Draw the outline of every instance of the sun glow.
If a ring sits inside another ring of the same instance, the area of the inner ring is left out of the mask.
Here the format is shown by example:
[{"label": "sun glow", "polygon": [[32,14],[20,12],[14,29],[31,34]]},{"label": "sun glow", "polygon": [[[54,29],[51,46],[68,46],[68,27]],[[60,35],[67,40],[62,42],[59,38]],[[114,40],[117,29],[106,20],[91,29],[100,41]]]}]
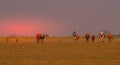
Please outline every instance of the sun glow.
[{"label": "sun glow", "polygon": [[44,33],[47,34],[45,33],[50,34],[48,33],[53,34],[55,33],[52,31],[59,31],[60,30],[60,26],[56,25],[57,24],[59,23],[57,22],[53,22],[57,20],[48,20],[50,19],[46,20],[48,19],[33,18],[19,17],[17,18],[11,18],[7,19],[7,18],[1,21],[4,22],[2,24],[4,25],[0,26],[0,30],[3,31],[1,33],[9,35],[10,34],[15,35],[13,34],[18,35],[29,35],[39,33]]},{"label": "sun glow", "polygon": [[15,34],[22,34],[31,33],[33,30],[34,26],[33,26],[26,24],[22,24],[16,23],[18,24],[8,24],[5,29],[8,33]]},{"label": "sun glow", "polygon": [[27,25],[14,25],[10,27],[9,30],[13,33],[21,33],[22,34],[23,33],[27,33],[32,31],[29,31],[33,28]]},{"label": "sun glow", "polygon": [[1,28],[4,32],[2,33],[9,34],[24,34],[22,35],[32,33],[35,31],[37,25],[35,25],[33,21],[33,23],[31,23],[31,19],[22,19],[20,18],[16,19],[13,18],[9,19],[3,20],[3,26],[2,24]]}]

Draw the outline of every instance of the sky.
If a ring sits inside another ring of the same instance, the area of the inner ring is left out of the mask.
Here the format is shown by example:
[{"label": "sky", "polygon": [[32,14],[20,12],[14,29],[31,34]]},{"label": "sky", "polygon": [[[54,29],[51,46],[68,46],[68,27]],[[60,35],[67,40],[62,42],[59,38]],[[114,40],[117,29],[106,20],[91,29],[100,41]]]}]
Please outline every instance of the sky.
[{"label": "sky", "polygon": [[87,33],[98,35],[100,31],[108,31],[114,34],[119,34],[120,32],[120,4],[120,0],[0,0],[0,35],[34,35],[37,33],[43,33],[48,34],[51,36],[68,36],[72,35],[73,31],[76,31],[78,35],[83,35]]}]

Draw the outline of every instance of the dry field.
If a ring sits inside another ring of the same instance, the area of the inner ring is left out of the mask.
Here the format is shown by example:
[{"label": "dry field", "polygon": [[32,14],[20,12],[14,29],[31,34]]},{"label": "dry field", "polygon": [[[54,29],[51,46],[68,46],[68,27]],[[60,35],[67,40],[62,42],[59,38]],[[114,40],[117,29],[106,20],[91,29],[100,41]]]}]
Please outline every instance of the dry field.
[{"label": "dry field", "polygon": [[116,38],[111,42],[113,43],[109,43],[107,39],[106,38],[104,43],[100,43],[99,39],[96,39],[94,43],[91,42],[91,39],[89,43],[86,42],[84,38],[82,38],[78,41],[80,42],[75,41],[70,37],[53,37],[51,38],[46,38],[44,43],[36,43],[35,38],[18,38],[18,42],[15,42],[15,38],[11,38],[8,43],[7,41],[6,43],[6,38],[0,38],[0,65],[120,65],[120,38]]}]

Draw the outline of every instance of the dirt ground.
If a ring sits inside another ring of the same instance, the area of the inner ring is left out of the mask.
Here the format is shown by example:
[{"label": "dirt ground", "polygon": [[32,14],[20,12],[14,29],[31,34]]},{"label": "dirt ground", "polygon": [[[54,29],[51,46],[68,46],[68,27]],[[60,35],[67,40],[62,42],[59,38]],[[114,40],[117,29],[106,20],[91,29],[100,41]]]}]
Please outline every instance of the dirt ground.
[{"label": "dirt ground", "polygon": [[[44,41],[44,43],[37,43],[35,38],[30,37],[26,38],[10,38],[8,43],[7,41],[6,43],[6,38],[4,37],[5,38],[0,38],[0,65],[120,65],[120,38],[114,38],[110,44],[106,38],[104,43],[102,43],[100,42],[99,38],[94,41],[96,42],[91,42],[91,40],[87,43],[84,38],[80,38],[80,40],[78,42],[72,39],[72,37],[54,37],[46,38]],[[18,39],[17,43],[16,40],[16,39]]]}]

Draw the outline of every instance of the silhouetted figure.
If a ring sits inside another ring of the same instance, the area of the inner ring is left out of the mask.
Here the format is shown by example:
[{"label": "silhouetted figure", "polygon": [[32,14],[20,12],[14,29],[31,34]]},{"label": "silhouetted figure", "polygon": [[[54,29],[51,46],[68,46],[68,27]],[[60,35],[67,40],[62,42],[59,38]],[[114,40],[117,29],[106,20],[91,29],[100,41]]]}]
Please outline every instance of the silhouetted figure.
[{"label": "silhouetted figure", "polygon": [[76,32],[74,31],[72,35],[74,40],[76,40]]},{"label": "silhouetted figure", "polygon": [[73,35],[73,37],[76,36],[76,32],[74,30]]}]

